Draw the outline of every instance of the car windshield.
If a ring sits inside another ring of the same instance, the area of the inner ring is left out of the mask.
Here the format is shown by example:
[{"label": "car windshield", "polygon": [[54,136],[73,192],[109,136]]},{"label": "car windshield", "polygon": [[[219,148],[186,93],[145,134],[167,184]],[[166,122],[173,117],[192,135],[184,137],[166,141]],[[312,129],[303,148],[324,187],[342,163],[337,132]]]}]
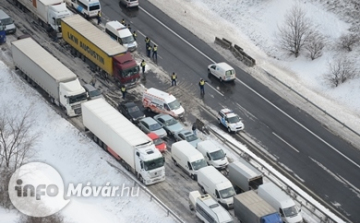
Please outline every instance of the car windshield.
[{"label": "car windshield", "polygon": [[132,35],[130,36],[128,36],[121,39],[123,44],[129,44],[134,42],[134,39]]},{"label": "car windshield", "polygon": [[134,107],[129,107],[128,110],[129,113],[132,113],[140,111],[138,107],[136,106],[132,106]]},{"label": "car windshield", "polygon": [[225,153],[224,152],[221,148],[220,150],[210,153],[210,156],[212,160],[216,160],[223,159],[225,157]]},{"label": "car windshield", "polygon": [[96,90],[88,92],[90,97],[95,97],[101,95],[101,92],[99,90]]},{"label": "car windshield", "polygon": [[153,141],[156,146],[159,145],[163,144],[164,142],[162,139],[158,138],[154,140]]},{"label": "car windshield", "polygon": [[205,160],[203,159],[198,160],[193,162],[191,162],[191,166],[192,166],[194,170],[198,170],[202,168],[207,166],[207,164]]},{"label": "car windshield", "polygon": [[191,134],[186,136],[185,135],[186,141],[190,142],[198,139],[195,135]]},{"label": "car windshield", "polygon": [[121,71],[119,71],[122,77],[129,77],[139,74],[140,69],[139,66],[135,66],[137,67],[133,67],[129,69]]},{"label": "car windshield", "polygon": [[298,211],[295,206],[291,206],[293,207],[285,208],[283,210],[284,216],[287,217],[292,217],[298,214]]},{"label": "car windshield", "polygon": [[180,104],[177,100],[174,100],[174,101],[168,104],[168,106],[169,106],[171,110],[175,110],[179,109],[181,105]]},{"label": "car windshield", "polygon": [[147,161],[144,162],[144,169],[147,171],[162,167],[163,165],[164,167],[164,157],[161,157],[153,160]]},{"label": "car windshield", "polygon": [[6,19],[2,19],[1,22],[2,25],[9,25],[13,23],[13,20],[10,18],[4,18]]},{"label": "car windshield", "polygon": [[176,120],[171,118],[171,119],[165,121],[165,125],[168,126],[174,125],[178,123]]},{"label": "car windshield", "polygon": [[77,102],[86,100],[87,99],[87,95],[88,94],[85,93],[81,94],[73,96],[68,96],[69,100],[69,104],[72,104]]},{"label": "car windshield", "polygon": [[156,123],[149,125],[149,129],[152,131],[154,131],[158,130],[162,128],[159,123]]},{"label": "car windshield", "polygon": [[234,196],[235,195],[235,191],[233,187],[232,187],[222,190],[219,191],[221,198],[226,199]]},{"label": "car windshield", "polygon": [[235,74],[235,71],[233,70],[229,70],[227,71],[226,72],[226,76],[231,76]]},{"label": "car windshield", "polygon": [[235,116],[228,118],[228,122],[231,123],[237,123],[241,121],[241,120],[238,116]]},{"label": "car windshield", "polygon": [[89,11],[99,10],[100,9],[100,5],[98,3],[97,5],[93,5],[89,7]]}]

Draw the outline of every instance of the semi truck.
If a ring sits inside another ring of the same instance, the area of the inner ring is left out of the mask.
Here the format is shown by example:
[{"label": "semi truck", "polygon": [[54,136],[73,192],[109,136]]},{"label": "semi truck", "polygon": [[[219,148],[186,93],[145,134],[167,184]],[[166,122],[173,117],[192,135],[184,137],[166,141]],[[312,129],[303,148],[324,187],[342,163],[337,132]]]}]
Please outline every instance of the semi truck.
[{"label": "semi truck", "polygon": [[282,223],[281,217],[278,212],[265,201],[261,198],[253,191],[247,191],[247,192],[234,196],[234,212],[236,217],[243,223]]},{"label": "semi truck", "polygon": [[90,132],[94,141],[101,147],[117,159],[126,169],[130,171],[142,182],[146,185],[154,184],[165,180],[165,170],[164,165],[165,161],[163,156],[155,147],[152,140],[132,123],[102,98],[99,98],[94,100],[89,101],[82,104],[82,119],[85,130]]},{"label": "semi truck", "polygon": [[64,109],[66,113],[70,118],[81,114],[81,103],[87,100],[87,95],[85,90],[81,85],[76,75],[69,69],[38,44],[32,38],[28,37],[20,40],[13,41],[11,48],[15,69],[21,71],[25,79],[35,87],[39,87],[45,91],[49,95],[51,102]]},{"label": "semi truck", "polygon": [[47,28],[47,31],[54,32],[57,37],[61,39],[61,19],[74,14],[66,7],[66,4],[64,0],[30,0],[32,1],[26,0],[12,0],[14,4],[22,9],[26,8],[29,11],[34,14],[42,26]]},{"label": "semi truck", "polygon": [[262,173],[245,160],[240,158],[239,160],[229,164],[228,167],[228,178],[232,183],[237,194],[243,192],[251,190],[255,190],[259,187],[258,186],[263,184],[263,178]]},{"label": "semi truck", "polygon": [[126,48],[117,42],[113,41],[109,35],[102,31],[85,19],[79,15],[74,15],[61,20],[63,40],[71,46],[71,51],[73,55],[78,56],[82,58],[86,58],[96,65],[97,69],[101,72],[111,76],[118,85],[124,85],[128,87],[137,85],[140,81],[140,68]]}]

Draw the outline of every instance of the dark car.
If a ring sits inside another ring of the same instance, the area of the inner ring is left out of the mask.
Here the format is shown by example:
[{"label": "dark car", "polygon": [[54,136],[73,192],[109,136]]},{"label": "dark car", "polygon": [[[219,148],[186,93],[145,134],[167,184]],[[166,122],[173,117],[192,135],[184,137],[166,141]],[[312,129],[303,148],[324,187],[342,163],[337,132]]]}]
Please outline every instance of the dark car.
[{"label": "dark car", "polygon": [[123,114],[126,118],[135,123],[139,121],[141,119],[145,117],[144,113],[140,110],[138,106],[133,102],[123,102],[119,104],[118,107],[119,112]]}]

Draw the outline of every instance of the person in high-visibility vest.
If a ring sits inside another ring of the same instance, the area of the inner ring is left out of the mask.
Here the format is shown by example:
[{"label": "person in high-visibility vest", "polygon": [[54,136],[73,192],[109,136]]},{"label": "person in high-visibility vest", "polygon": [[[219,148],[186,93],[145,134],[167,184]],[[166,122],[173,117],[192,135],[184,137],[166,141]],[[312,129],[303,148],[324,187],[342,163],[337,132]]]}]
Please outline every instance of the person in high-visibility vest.
[{"label": "person in high-visibility vest", "polygon": [[133,31],[133,35],[135,42],[137,37],[136,31]]},{"label": "person in high-visibility vest", "polygon": [[101,11],[99,11],[97,17],[97,24],[98,26],[101,22]]},{"label": "person in high-visibility vest", "polygon": [[146,50],[150,44],[150,39],[151,38],[147,37],[145,39],[146,46]]},{"label": "person in high-visibility vest", "polygon": [[121,24],[125,26],[126,24],[125,19],[122,19]]},{"label": "person in high-visibility vest", "polygon": [[208,81],[206,81],[201,78],[199,82],[200,91],[201,95],[204,95],[205,93],[204,89],[205,83],[206,82]]},{"label": "person in high-visibility vest", "polygon": [[140,65],[142,69],[142,72],[144,75],[145,69],[146,64],[144,60],[143,59]]},{"label": "person in high-visibility vest", "polygon": [[147,56],[150,57],[151,55],[151,53],[152,47],[150,43],[147,47]]},{"label": "person in high-visibility vest", "polygon": [[173,72],[171,77],[172,85],[172,86],[176,86],[177,78],[176,74],[174,73],[176,72]]},{"label": "person in high-visibility vest", "polygon": [[157,63],[157,45],[154,44],[153,49],[152,47],[153,55],[152,53],[152,58],[155,62],[155,59]]},{"label": "person in high-visibility vest", "polygon": [[122,86],[121,87],[122,98],[125,99],[125,98],[127,91],[125,86],[124,85]]}]

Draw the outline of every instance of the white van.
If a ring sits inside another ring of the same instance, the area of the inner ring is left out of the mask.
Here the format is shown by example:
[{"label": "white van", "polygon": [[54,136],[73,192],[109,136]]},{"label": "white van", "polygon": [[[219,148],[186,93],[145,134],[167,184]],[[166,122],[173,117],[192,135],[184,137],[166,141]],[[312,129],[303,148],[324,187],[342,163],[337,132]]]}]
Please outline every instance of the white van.
[{"label": "white van", "polygon": [[227,209],[232,209],[234,204],[233,198],[236,194],[232,184],[229,180],[216,169],[212,166],[208,166],[199,170],[197,174],[197,181],[203,193],[208,193],[222,205]]},{"label": "white van", "polygon": [[289,223],[299,223],[303,222],[303,219],[300,212],[301,210],[297,208],[295,203],[287,194],[274,184],[272,183],[266,183],[264,184],[259,186],[257,191],[259,196],[263,199],[279,212],[281,217],[284,222]]},{"label": "white van", "polygon": [[195,211],[196,215],[202,222],[209,223],[234,223],[233,217],[230,214],[227,210],[226,210],[214,200],[211,196],[207,195],[202,195],[197,191],[193,191],[189,193],[189,206],[191,211]]},{"label": "white van", "polygon": [[113,39],[117,41],[122,45],[128,49],[130,51],[135,51],[137,48],[137,43],[134,38],[132,33],[131,33],[129,29],[119,22],[117,21],[110,21],[106,23],[105,28],[105,32]]},{"label": "white van", "polygon": [[144,107],[145,108],[156,113],[161,113],[168,114],[174,117],[175,118],[182,118],[184,115],[185,110],[184,109],[179,102],[173,95],[154,88],[151,88],[144,91],[142,99],[142,103]]},{"label": "white van", "polygon": [[221,63],[211,64],[208,66],[208,73],[214,76],[220,80],[221,81],[234,81],[236,78],[236,74],[235,69],[226,63],[224,62]]},{"label": "white van", "polygon": [[181,168],[194,180],[196,180],[197,176],[197,172],[202,168],[206,167],[207,165],[205,160],[202,154],[194,148],[191,144],[184,140],[172,144],[171,150],[172,160],[174,161],[175,165]]},{"label": "white van", "polygon": [[229,163],[225,153],[222,148],[217,147],[216,145],[209,140],[205,140],[205,141],[200,142],[197,144],[197,148],[203,155],[208,164],[213,166],[218,169],[225,169],[228,165]]},{"label": "white van", "polygon": [[98,14],[101,10],[100,0],[71,0],[71,5],[75,10],[81,14],[87,19],[93,18],[97,17]]},{"label": "white van", "polygon": [[11,17],[6,14],[3,10],[0,10],[0,26],[4,26],[4,31],[5,29],[6,34],[14,34],[16,31],[16,27],[14,23],[14,22]]}]

